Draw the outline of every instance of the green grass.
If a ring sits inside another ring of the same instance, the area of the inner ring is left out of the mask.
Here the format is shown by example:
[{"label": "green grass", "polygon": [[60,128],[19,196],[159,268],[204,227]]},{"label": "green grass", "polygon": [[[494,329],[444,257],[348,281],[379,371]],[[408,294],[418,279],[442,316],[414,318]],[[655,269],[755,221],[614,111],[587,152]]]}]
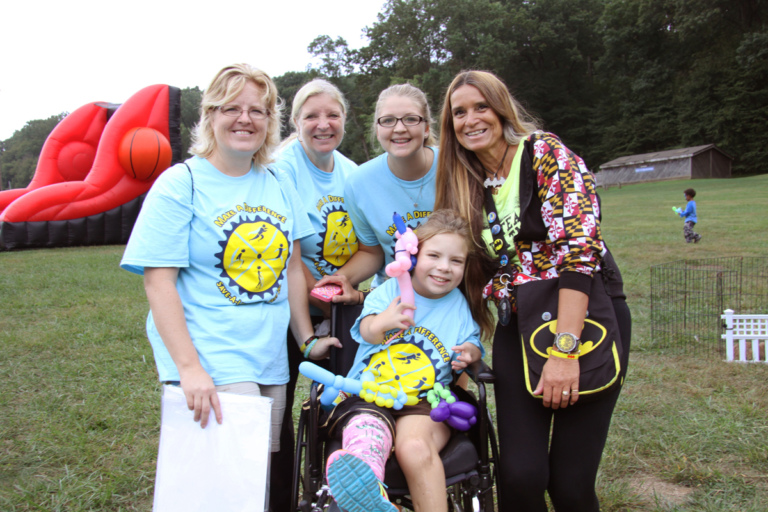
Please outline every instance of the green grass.
[{"label": "green grass", "polygon": [[147,305],[140,279],[117,268],[123,247],[101,247],[0,253],[0,412],[0,511],[28,510],[65,511],[94,510],[151,510],[159,424],[159,390],[153,358],[143,328]]},{"label": "green grass", "polygon": [[[768,175],[740,179],[679,181],[642,184],[600,191],[603,202],[603,234],[620,266],[633,315],[633,342],[628,379],[615,413],[605,452],[598,485],[604,511],[635,510],[670,511],[768,511],[768,395],[764,391],[768,366],[728,364],[711,354],[681,356],[653,349],[650,325],[650,266],[672,261],[739,256],[768,258]],[[681,219],[671,211],[671,206],[684,206],[683,189],[695,188],[699,221],[695,230],[704,236],[700,244],[684,244]]]},{"label": "green grass", "polygon": [[[140,278],[118,269],[122,246],[39,250],[0,253],[0,500],[1,511],[146,511],[151,509],[159,425],[159,388],[151,350],[144,333],[147,305]],[[603,191],[604,235],[622,269],[634,318],[633,346],[629,376],[615,413],[597,485],[604,511],[768,511],[768,394],[764,392],[768,366],[728,364],[710,356],[683,356],[656,350],[650,338],[650,266],[666,261],[732,256],[764,257],[768,251],[768,175],[741,179],[682,181],[635,185]],[[683,206],[682,189],[695,187],[700,221],[696,228],[705,238],[697,245],[683,243],[682,221],[672,213],[671,206]]]}]

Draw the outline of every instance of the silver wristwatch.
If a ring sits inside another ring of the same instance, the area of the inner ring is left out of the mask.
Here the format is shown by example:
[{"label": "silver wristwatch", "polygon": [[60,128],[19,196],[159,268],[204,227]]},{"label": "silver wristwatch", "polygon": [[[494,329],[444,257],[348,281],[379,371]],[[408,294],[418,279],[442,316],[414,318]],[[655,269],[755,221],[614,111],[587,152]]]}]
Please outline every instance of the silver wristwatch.
[{"label": "silver wristwatch", "polygon": [[572,334],[563,332],[555,335],[554,346],[559,352],[569,354],[579,353],[580,342],[579,338]]}]

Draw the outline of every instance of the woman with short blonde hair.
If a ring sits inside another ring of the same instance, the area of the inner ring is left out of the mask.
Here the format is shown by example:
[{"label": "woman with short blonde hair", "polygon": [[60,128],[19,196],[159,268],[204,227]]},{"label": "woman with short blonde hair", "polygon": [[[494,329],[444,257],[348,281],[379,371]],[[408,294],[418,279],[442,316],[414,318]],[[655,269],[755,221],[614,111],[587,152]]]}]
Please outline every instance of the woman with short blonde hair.
[{"label": "woman with short blonde hair", "polygon": [[214,78],[202,99],[201,118],[195,137],[194,156],[162,172],[147,195],[120,264],[122,268],[143,276],[150,312],[147,321],[147,335],[152,346],[160,382],[181,387],[191,411],[190,417],[204,428],[211,417],[219,423],[234,420],[223,417],[218,392],[272,397],[272,452],[278,452],[288,376],[286,333],[290,327],[294,338],[304,343],[307,356],[317,360],[327,356],[330,345],[340,345],[336,338],[315,338],[309,315],[299,240],[314,233],[295,188],[285,177],[266,167],[280,131],[279,107],[275,85],[265,73],[245,63],[224,67]]},{"label": "woman with short blonde hair", "polygon": [[192,145],[190,149],[191,153],[202,158],[208,158],[215,152],[217,144],[212,125],[212,119],[218,108],[232,101],[241,93],[248,83],[254,84],[261,90],[263,102],[267,116],[266,138],[263,144],[253,155],[253,162],[258,165],[265,165],[272,162],[273,153],[280,143],[281,114],[282,106],[279,100],[275,84],[265,72],[248,64],[236,64],[226,67],[219,71],[203,94],[200,109],[200,121],[192,131]]}]

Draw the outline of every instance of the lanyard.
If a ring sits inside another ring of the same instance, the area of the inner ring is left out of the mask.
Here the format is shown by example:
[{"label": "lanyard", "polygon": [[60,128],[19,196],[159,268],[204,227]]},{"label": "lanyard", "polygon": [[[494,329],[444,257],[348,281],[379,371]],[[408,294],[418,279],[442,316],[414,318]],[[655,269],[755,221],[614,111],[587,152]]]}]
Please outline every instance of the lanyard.
[{"label": "lanyard", "polygon": [[509,246],[504,237],[504,233],[501,224],[501,220],[497,212],[493,196],[491,187],[484,188],[484,205],[488,222],[493,239],[493,246],[494,250],[499,256],[499,266],[503,268],[508,266],[510,260],[509,255]]},{"label": "lanyard", "polygon": [[499,269],[496,274],[486,288],[489,288],[487,296],[496,303],[500,325],[506,326],[510,322],[512,309],[509,298],[513,288],[509,282],[510,274],[509,246],[505,239],[499,216],[497,212],[491,188],[484,188],[484,205],[493,240],[493,248],[499,256]]}]

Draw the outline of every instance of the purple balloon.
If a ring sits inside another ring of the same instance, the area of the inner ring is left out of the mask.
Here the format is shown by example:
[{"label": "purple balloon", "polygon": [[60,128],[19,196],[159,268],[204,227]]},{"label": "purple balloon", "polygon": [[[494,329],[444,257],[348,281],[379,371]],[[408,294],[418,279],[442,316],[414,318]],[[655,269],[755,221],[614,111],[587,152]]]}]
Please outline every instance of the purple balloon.
[{"label": "purple balloon", "polygon": [[451,413],[450,409],[447,403],[443,400],[441,400],[438,406],[432,409],[430,413],[431,419],[436,422],[441,422],[445,421],[450,417]]}]

